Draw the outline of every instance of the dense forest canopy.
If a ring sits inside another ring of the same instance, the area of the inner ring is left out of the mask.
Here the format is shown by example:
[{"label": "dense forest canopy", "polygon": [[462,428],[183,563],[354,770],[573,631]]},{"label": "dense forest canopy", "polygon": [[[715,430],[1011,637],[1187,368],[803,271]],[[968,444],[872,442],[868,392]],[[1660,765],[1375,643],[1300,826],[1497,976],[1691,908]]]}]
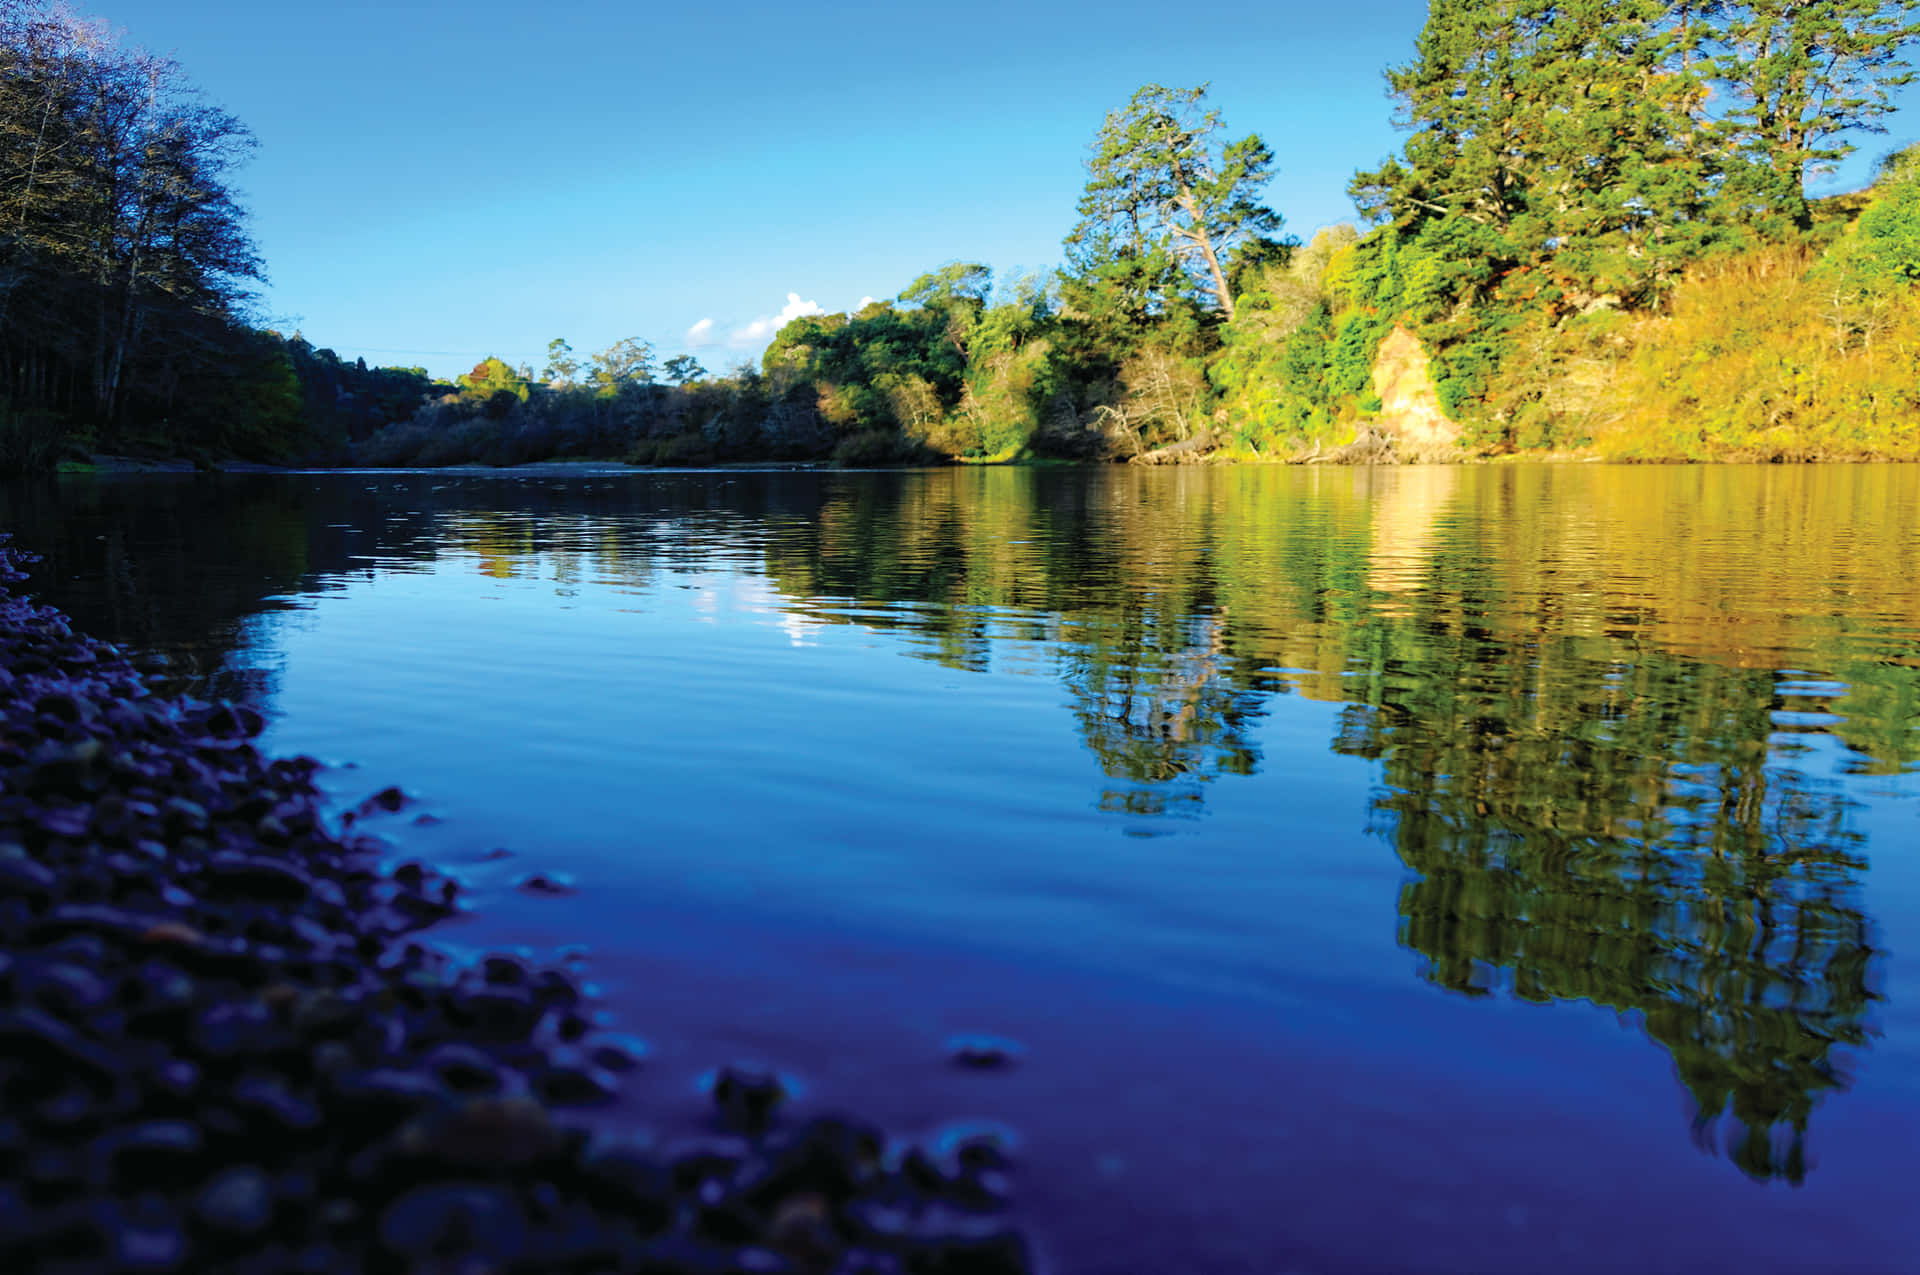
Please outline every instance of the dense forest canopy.
[{"label": "dense forest canopy", "polygon": [[490,358],[447,385],[415,369],[370,368],[254,326],[251,291],[265,276],[229,182],[253,143],[243,124],[201,100],[172,61],[120,48],[99,27],[32,0],[0,0],[0,466],[25,469],[106,449],[383,464],[597,457],[670,464],[759,459],[884,463],[1060,458],[1446,459],[1536,449],[1651,458],[1920,456],[1920,309],[1912,289],[1920,270],[1919,167],[1896,154],[1867,193],[1810,201],[1806,184],[1884,125],[1920,24],[1920,1],[1434,0],[1407,62],[1386,72],[1406,142],[1350,185],[1361,222],[1293,238],[1272,201],[1275,154],[1258,133],[1232,133],[1203,86],[1145,85],[1092,130],[1083,192],[1057,270],[1001,280],[979,262],[948,262],[853,314],[802,316],[780,331],[759,362],[716,376],[685,353],[666,358],[635,337],[583,358],[557,337],[541,370]]}]

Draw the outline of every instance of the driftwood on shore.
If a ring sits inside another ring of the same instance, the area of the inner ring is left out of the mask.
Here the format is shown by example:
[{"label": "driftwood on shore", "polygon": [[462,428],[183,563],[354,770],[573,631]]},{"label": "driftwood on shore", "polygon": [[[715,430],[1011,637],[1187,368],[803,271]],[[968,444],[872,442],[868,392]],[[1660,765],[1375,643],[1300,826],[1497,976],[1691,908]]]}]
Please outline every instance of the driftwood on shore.
[{"label": "driftwood on shore", "polygon": [[[1348,444],[1328,450],[1318,441],[1311,450],[1301,449],[1285,458],[1285,463],[1309,465],[1395,465],[1403,462],[1392,434],[1363,425],[1358,428],[1356,439]],[[1202,431],[1186,439],[1130,457],[1130,463],[1140,465],[1204,464],[1217,459],[1215,450],[1225,444],[1225,438],[1210,431]]]},{"label": "driftwood on shore", "polygon": [[1203,429],[1187,438],[1168,445],[1135,455],[1130,458],[1131,464],[1152,465],[1195,463],[1205,460],[1207,454],[1220,444],[1221,440],[1210,430]]}]

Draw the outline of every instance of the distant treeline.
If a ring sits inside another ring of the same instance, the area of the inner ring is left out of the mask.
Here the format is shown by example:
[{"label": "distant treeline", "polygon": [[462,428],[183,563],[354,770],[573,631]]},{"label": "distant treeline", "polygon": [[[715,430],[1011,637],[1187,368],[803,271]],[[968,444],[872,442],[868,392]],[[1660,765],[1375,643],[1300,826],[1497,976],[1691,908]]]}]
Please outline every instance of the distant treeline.
[{"label": "distant treeline", "polygon": [[1897,153],[1869,192],[1810,203],[1805,183],[1883,125],[1920,21],[1920,0],[1716,3],[1712,0],[1434,0],[1410,62],[1387,73],[1407,142],[1350,187],[1363,224],[1325,229],[1303,245],[1265,201],[1274,155],[1257,133],[1232,138],[1201,88],[1143,87],[1098,128],[1061,268],[997,282],[984,264],[951,262],[855,313],[794,319],[759,360],[721,375],[629,339],[583,361],[556,339],[541,370],[490,359],[443,386],[416,369],[373,369],[246,326],[247,287],[262,272],[222,176],[250,142],[239,123],[192,100],[171,64],[112,50],[94,30],[20,0],[0,0],[0,165],[6,172],[0,246],[0,464],[31,465],[86,446],[144,446],[361,464],[509,463],[574,456],[673,464],[788,458],[861,464],[1021,458],[1440,458],[1543,449],[1646,458],[1920,456],[1920,163]]}]

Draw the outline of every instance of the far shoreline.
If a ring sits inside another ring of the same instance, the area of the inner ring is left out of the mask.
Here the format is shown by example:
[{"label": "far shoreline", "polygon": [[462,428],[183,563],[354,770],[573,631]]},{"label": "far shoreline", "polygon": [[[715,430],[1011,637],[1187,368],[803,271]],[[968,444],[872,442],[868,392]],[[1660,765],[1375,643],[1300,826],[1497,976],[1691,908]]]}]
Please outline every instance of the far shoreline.
[{"label": "far shoreline", "polygon": [[653,466],[598,459],[543,460],[505,466],[466,463],[443,466],[319,466],[277,465],[237,460],[150,459],[102,454],[83,462],[63,462],[50,473],[60,476],[179,474],[443,474],[457,476],[615,477],[651,473],[839,473],[926,472],[953,469],[1023,469],[1168,468],[1185,470],[1230,468],[1385,469],[1538,465],[1646,467],[1689,466],[1838,466],[1915,464],[1916,458],[1880,455],[1805,458],[1738,456],[1706,458],[1674,457],[1613,457],[1590,452],[1556,451],[1465,456],[1455,459],[1304,460],[1211,454],[1174,464],[1137,464],[1124,460],[1099,461],[1048,458],[963,462],[940,465],[838,466],[828,462],[790,461],[736,461],[700,466]]}]

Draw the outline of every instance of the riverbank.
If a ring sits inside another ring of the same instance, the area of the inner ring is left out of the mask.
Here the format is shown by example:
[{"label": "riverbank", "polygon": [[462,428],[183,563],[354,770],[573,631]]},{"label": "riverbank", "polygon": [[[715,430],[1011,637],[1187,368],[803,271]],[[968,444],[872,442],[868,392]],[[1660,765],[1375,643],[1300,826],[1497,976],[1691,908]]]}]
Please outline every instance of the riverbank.
[{"label": "riverbank", "polygon": [[[721,1064],[709,1089],[711,1137],[679,1147],[590,1133],[575,1114],[613,1100],[624,1074],[645,1065],[645,1044],[611,1032],[576,969],[497,952],[459,963],[419,941],[421,931],[461,911],[459,883],[419,861],[384,867],[385,843],[353,830],[361,817],[406,804],[399,789],[382,789],[330,827],[310,758],[265,758],[251,742],[264,723],[251,707],[156,696],[118,649],[74,632],[66,617],[17,593],[30,557],[0,541],[0,1138],[0,1258],[10,1270],[229,1271],[1025,1271],[1026,1242],[998,1221],[1005,1189],[1000,1145],[985,1138],[930,1153],[891,1142],[874,1126],[834,1116],[789,1126],[779,1076]],[[522,888],[553,894],[566,885],[537,877]]]},{"label": "riverbank", "polygon": [[[1918,458],[1903,454],[1784,455],[1757,451],[1709,457],[1650,455],[1614,455],[1594,448],[1461,454],[1445,460],[1429,454],[1401,455],[1384,436],[1370,434],[1340,448],[1296,452],[1284,456],[1252,454],[1227,447],[1209,451],[1158,452],[1132,457],[1130,463],[1155,466],[1360,467],[1396,467],[1410,465],[1595,465],[1908,464]],[[736,461],[691,467],[639,466],[615,459],[548,460],[501,466],[467,463],[438,466],[343,466],[310,468],[239,461],[202,462],[97,456],[85,463],[65,463],[56,471],[63,474],[324,473],[428,472],[460,476],[485,475],[600,478],[683,469],[718,472],[859,472],[872,466],[840,466],[822,462]],[[955,463],[971,468],[1054,468],[1121,464],[1127,461],[1078,461],[1043,457]],[[920,466],[882,466],[886,468],[924,468]]]}]

